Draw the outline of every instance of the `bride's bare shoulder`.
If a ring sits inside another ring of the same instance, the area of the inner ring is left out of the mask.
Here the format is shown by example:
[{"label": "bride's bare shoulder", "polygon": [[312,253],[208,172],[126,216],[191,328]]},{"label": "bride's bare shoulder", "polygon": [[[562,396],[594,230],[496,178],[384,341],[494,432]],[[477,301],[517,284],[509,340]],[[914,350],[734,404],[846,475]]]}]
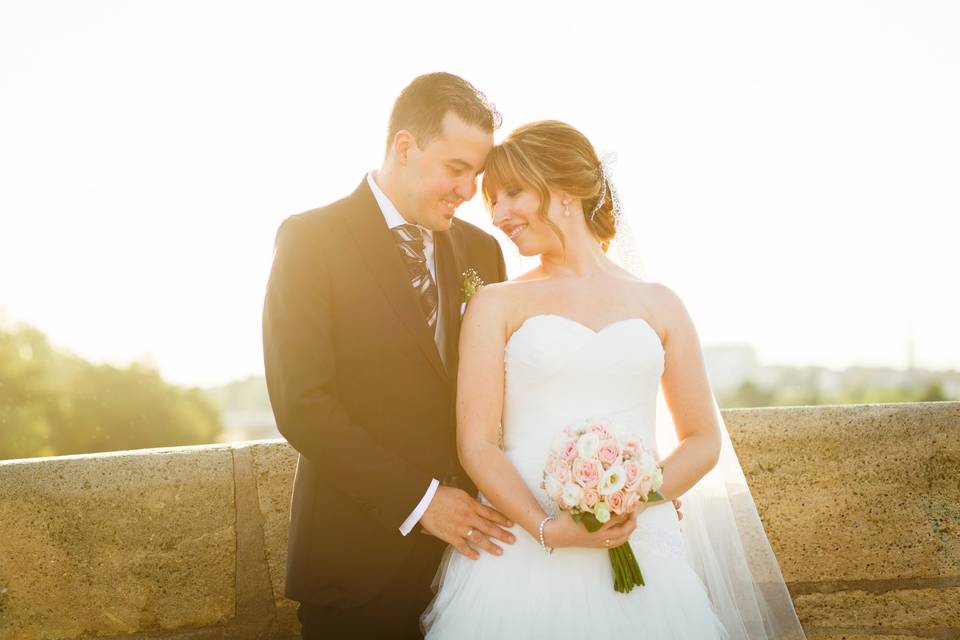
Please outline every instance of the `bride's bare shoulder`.
[{"label": "bride's bare shoulder", "polygon": [[488,298],[496,298],[502,301],[506,301],[513,297],[529,295],[531,291],[549,286],[550,280],[543,274],[539,268],[536,268],[512,279],[497,283],[486,285],[481,289],[486,290]]},{"label": "bride's bare shoulder", "polygon": [[692,320],[684,302],[678,293],[671,287],[661,282],[643,282],[646,298],[649,303],[653,316],[657,318],[659,326],[662,327],[665,340],[669,340],[670,335],[682,333],[687,334],[695,333]]},{"label": "bride's bare shoulder", "polygon": [[661,282],[646,282],[642,283],[645,287],[650,301],[659,306],[664,313],[675,313],[684,307],[684,303],[678,293],[672,288]]},{"label": "bride's bare shoulder", "polygon": [[537,268],[510,280],[486,285],[480,288],[467,304],[468,315],[472,309],[472,319],[495,323],[503,327],[507,334],[511,333],[518,321],[527,311],[527,307],[539,300],[551,295],[552,281],[543,274]]}]

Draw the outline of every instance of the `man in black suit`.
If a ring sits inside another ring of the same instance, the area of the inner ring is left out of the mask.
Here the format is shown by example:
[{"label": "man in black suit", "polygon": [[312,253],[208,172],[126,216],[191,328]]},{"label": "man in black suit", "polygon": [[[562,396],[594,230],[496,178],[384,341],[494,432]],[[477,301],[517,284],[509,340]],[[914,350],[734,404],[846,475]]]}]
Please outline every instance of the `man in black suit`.
[{"label": "man in black suit", "polygon": [[475,489],[459,465],[456,454],[454,401],[463,273],[472,267],[486,283],[506,279],[503,257],[495,238],[454,217],[456,207],[473,196],[500,116],[470,84],[456,76],[437,72],[416,78],[398,97],[390,117],[387,150],[380,171],[368,174],[352,194],[330,205],[289,217],[280,226],[264,307],[263,330],[267,386],[279,430],[300,454],[292,499],[285,596],[301,602],[298,611],[304,638],[419,638],[419,616],[433,595],[429,587],[447,542],[469,557],[501,551],[492,539],[512,543],[508,519],[474,499]]}]

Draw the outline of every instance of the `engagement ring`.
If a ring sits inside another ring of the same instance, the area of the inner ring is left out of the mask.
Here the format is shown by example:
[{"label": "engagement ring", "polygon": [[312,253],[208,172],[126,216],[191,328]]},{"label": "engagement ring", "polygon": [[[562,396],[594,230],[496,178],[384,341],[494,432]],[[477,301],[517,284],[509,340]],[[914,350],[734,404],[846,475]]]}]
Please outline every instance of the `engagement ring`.
[{"label": "engagement ring", "polygon": [[475,530],[471,527],[470,529],[469,527],[465,534],[466,538],[470,538],[470,537],[474,531]]}]

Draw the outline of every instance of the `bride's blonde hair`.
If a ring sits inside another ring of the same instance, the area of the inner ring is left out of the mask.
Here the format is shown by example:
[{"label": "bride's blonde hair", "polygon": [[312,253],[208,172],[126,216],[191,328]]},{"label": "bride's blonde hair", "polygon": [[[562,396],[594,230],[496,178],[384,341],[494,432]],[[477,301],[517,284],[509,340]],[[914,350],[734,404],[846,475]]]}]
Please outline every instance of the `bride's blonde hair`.
[{"label": "bride's blonde hair", "polygon": [[[530,188],[538,194],[540,199],[538,214],[558,236],[565,248],[565,238],[559,228],[547,218],[551,188],[582,200],[585,222],[605,252],[616,233],[612,199],[603,184],[604,176],[598,156],[592,144],[580,131],[568,124],[554,120],[544,120],[523,125],[511,132],[503,142],[493,148],[487,158],[482,181],[482,194],[488,208],[492,213],[497,190],[503,187]],[[607,194],[596,213],[591,215],[600,197]]]}]

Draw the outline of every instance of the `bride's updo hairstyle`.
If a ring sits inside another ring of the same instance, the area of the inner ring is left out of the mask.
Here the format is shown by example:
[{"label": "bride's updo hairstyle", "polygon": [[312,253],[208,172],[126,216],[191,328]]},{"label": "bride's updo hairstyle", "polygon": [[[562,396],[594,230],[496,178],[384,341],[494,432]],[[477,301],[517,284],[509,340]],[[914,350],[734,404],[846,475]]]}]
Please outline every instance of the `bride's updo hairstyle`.
[{"label": "bride's updo hairstyle", "polygon": [[[512,131],[502,143],[493,147],[487,158],[482,183],[482,193],[488,209],[493,211],[497,191],[501,188],[530,188],[539,195],[540,202],[538,214],[554,231],[566,248],[564,235],[556,225],[547,219],[551,188],[582,200],[584,215],[588,227],[606,252],[616,232],[610,188],[603,186],[604,176],[598,156],[592,144],[581,132],[566,123],[554,120],[544,120],[523,125]],[[595,215],[590,215],[602,195],[604,200]]]}]

